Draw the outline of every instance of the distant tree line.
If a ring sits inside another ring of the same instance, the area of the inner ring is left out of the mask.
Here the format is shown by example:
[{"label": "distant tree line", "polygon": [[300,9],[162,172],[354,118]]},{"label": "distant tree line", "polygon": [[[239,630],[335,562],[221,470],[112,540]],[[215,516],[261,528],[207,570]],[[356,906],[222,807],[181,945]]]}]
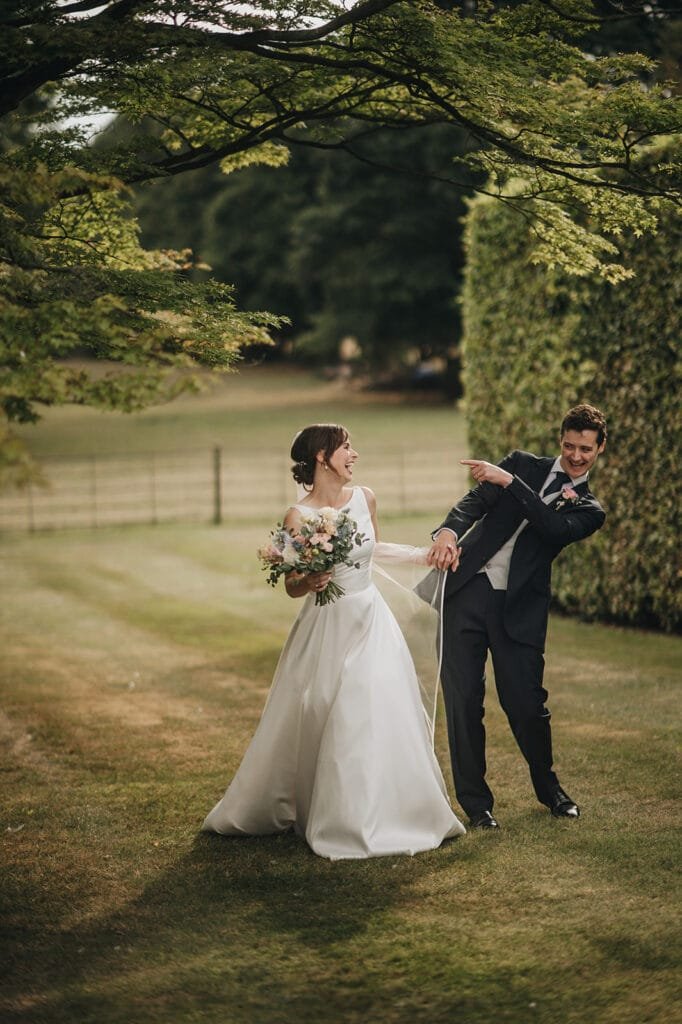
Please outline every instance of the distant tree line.
[{"label": "distant tree line", "polygon": [[378,131],[358,145],[356,155],[314,148],[295,148],[286,167],[251,167],[225,177],[215,167],[138,189],[137,210],[145,244],[155,248],[188,244],[218,279],[235,283],[239,305],[246,310],[270,310],[288,318],[291,325],[280,330],[280,339],[294,339],[296,354],[322,362],[337,362],[340,340],[350,336],[359,342],[363,363],[375,373],[399,367],[407,353],[420,359],[451,354],[459,340],[459,314],[456,299],[462,275],[461,219],[465,211],[464,192],[437,178],[438,168],[444,177],[450,173],[453,157],[468,147],[464,133],[446,126],[404,132]]}]

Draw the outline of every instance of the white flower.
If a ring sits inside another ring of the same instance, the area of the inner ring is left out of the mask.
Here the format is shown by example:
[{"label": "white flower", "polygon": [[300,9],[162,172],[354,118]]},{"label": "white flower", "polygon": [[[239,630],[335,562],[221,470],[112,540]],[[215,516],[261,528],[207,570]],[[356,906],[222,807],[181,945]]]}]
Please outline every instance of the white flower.
[{"label": "white flower", "polygon": [[289,565],[295,564],[298,559],[298,553],[291,539],[286,539],[282,553],[283,562]]},{"label": "white flower", "polygon": [[337,524],[340,514],[339,510],[332,507],[324,507],[319,510],[320,522],[322,528],[320,532],[324,532],[331,535],[335,535],[337,531]]}]

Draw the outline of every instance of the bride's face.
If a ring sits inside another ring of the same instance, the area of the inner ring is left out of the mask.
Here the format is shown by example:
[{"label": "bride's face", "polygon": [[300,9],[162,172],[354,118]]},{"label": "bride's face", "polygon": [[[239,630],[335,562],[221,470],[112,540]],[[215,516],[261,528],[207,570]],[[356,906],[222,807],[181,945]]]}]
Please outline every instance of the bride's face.
[{"label": "bride's face", "polygon": [[328,460],[329,468],[341,478],[344,483],[348,483],[352,480],[353,470],[353,466],[358,458],[358,454],[351,446],[350,437],[344,443],[335,450]]}]

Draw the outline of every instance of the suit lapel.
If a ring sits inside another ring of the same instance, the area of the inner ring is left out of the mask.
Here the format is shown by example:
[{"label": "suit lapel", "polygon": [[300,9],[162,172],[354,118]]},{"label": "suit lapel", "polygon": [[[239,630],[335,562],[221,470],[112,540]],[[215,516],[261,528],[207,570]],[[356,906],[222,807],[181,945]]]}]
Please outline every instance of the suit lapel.
[{"label": "suit lapel", "polygon": [[528,480],[529,485],[539,494],[548,475],[555,461],[551,456],[546,458],[538,459]]},{"label": "suit lapel", "polygon": [[[524,471],[519,471],[519,477],[538,494],[548,475],[555,460],[550,457],[534,459],[532,464]],[[508,497],[509,504],[507,510],[507,529],[501,543],[506,542],[523,520],[523,513],[519,505],[514,498]]]},{"label": "suit lapel", "polygon": [[[528,577],[535,567],[534,557],[529,559],[529,550],[533,551],[536,543],[533,537],[533,529],[527,528],[520,535],[513,549],[510,563],[508,591],[519,586],[524,579]],[[530,469],[525,479],[529,486],[539,495],[555,461],[554,457],[537,458]],[[558,498],[561,492],[560,491],[553,497]]]}]

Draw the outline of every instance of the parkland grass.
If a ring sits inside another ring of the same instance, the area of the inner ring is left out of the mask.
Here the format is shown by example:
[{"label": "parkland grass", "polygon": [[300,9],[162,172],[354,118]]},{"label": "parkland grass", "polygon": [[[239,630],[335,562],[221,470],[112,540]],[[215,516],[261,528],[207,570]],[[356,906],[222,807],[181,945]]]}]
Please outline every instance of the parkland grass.
[{"label": "parkland grass", "polygon": [[[489,685],[488,699],[489,775],[502,828],[499,835],[471,833],[423,855],[334,863],[319,859],[295,836],[238,839],[199,834],[200,823],[235,771],[259,717],[280,648],[298,606],[280,591],[268,589],[253,557],[267,524],[234,527],[160,526],[6,536],[0,540],[3,581],[0,739],[3,777],[1,833],[2,1021],[101,1024],[298,1024],[366,1024],[534,1022],[541,1024],[666,1024],[676,1018],[676,841],[679,638],[552,618],[546,671],[559,777],[584,811],[579,822],[555,821],[535,803],[523,763]],[[301,410],[299,390],[294,412],[268,390],[275,412],[252,421],[261,443],[273,443]],[[392,404],[358,405],[355,411],[367,444],[376,418],[386,436],[403,422]],[[429,431],[445,429],[447,410],[423,407],[407,427],[428,456]],[[387,523],[386,539],[418,541],[435,523],[415,518]],[[49,444],[68,449],[73,413],[53,419]],[[442,714],[438,722],[437,753],[449,777]],[[339,401],[333,417],[348,421],[354,408]],[[168,407],[168,433],[183,433]]]},{"label": "parkland grass", "polygon": [[352,389],[343,382],[328,380],[285,366],[248,367],[238,373],[203,378],[204,391],[131,415],[120,413],[105,414],[75,406],[49,409],[38,426],[18,427],[18,432],[30,442],[31,448],[38,456],[102,454],[129,452],[163,452],[225,444],[233,454],[238,451],[281,453],[285,462],[294,433],[310,422],[343,422],[361,448],[383,448],[414,444],[427,456],[430,446],[451,443],[464,451],[466,443],[463,417],[449,404],[436,401],[427,393],[405,396],[398,393],[370,393]]}]

